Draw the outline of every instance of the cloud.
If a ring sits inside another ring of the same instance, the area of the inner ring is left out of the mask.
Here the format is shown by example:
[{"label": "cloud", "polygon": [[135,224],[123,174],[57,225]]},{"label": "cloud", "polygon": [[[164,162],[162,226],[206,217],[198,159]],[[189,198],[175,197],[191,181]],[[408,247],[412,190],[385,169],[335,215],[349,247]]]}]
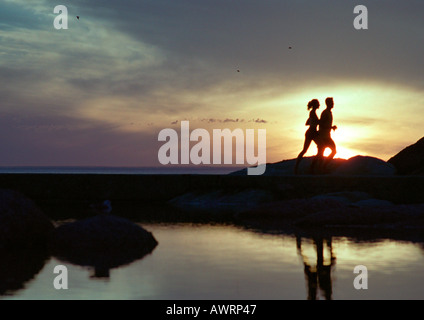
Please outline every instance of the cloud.
[{"label": "cloud", "polygon": [[343,147],[349,148],[353,150],[361,150],[361,155],[366,155],[380,158],[385,161],[386,161],[396,154],[408,145],[408,141],[396,142],[392,141],[389,139],[383,139],[380,137],[375,137],[367,139],[362,139],[359,141],[351,141],[343,143]]},{"label": "cloud", "polygon": [[372,125],[381,121],[380,119],[368,117],[361,117],[355,116],[353,117],[344,117],[339,119],[339,121],[343,122],[344,125],[363,126],[367,126]]},{"label": "cloud", "polygon": [[142,135],[130,132],[124,132],[115,127],[105,125],[104,123],[67,117],[21,116],[2,113],[0,119],[0,148],[2,156],[0,160],[0,166],[89,166],[95,164],[99,166],[149,166],[158,166],[157,153],[159,146],[157,140],[157,132],[153,130]]},{"label": "cloud", "polygon": [[[370,29],[363,33],[353,29],[353,4],[324,1],[319,3],[311,1],[295,3],[288,1],[259,3],[255,0],[233,1],[214,0],[148,1],[125,0],[118,2],[110,0],[76,1],[63,1],[72,17],[77,14],[84,17],[83,21],[71,21],[69,30],[59,31],[52,29],[53,9],[57,2],[50,0],[35,0],[30,3],[24,1],[6,2],[6,8],[13,6],[17,15],[19,4],[25,16],[30,16],[44,27],[35,29],[29,18],[27,25],[22,18],[21,29],[0,33],[2,60],[28,76],[48,82],[45,87],[39,88],[35,83],[36,91],[47,91],[50,86],[72,91],[73,103],[67,106],[68,111],[75,104],[75,96],[79,100],[96,97],[102,94],[131,96],[143,102],[143,110],[161,110],[172,113],[173,109],[190,112],[196,108],[205,109],[204,96],[212,97],[217,94],[221,99],[213,108],[226,109],[225,99],[236,94],[244,100],[256,92],[267,91],[276,92],[284,87],[284,92],[291,92],[301,85],[334,84],[345,78],[370,79],[377,78],[382,81],[405,82],[422,88],[421,74],[415,66],[421,63],[422,51],[420,29],[412,28],[423,25],[416,12],[424,8],[422,2],[416,1],[403,5],[389,0],[383,9],[369,2]],[[10,84],[18,88],[23,80],[15,78]],[[10,18],[3,23],[12,29],[15,22]],[[186,95],[196,98],[200,103],[187,102]],[[410,25],[409,34],[405,37],[406,25]],[[240,67],[243,73],[233,72]],[[294,50],[287,50],[289,42]]]},{"label": "cloud", "polygon": [[206,119],[202,119],[199,121],[210,123],[242,123],[246,122],[265,123],[269,123],[266,120],[257,118],[258,119],[253,119],[249,120],[237,118],[235,119],[229,118],[221,119],[213,118],[210,118]]},{"label": "cloud", "polygon": [[35,13],[33,8],[27,7],[22,6],[22,3],[17,2],[13,2],[5,0],[1,5],[0,16],[0,30],[4,30],[9,31],[22,28],[27,29],[40,29],[43,25],[43,19],[42,15]]},{"label": "cloud", "polygon": [[[69,150],[63,147],[63,155],[54,156],[62,164],[68,154],[79,163],[84,163],[76,154],[80,145],[81,151],[92,156],[84,159],[107,159],[92,154],[98,145],[81,146],[82,133],[101,139],[102,134],[111,141],[120,141],[125,137],[134,144],[138,137],[150,146],[156,138],[151,132],[159,127],[177,123],[175,119],[200,119],[205,123],[254,123],[272,125],[274,119],[288,123],[284,130],[292,129],[294,106],[302,103],[290,99],[300,92],[309,95],[310,90],[336,87],[340,84],[350,83],[353,94],[358,83],[366,85],[371,82],[390,88],[398,86],[421,92],[424,86],[420,67],[424,51],[422,34],[424,3],[420,0],[401,1],[386,0],[383,6],[375,1],[362,2],[369,8],[369,30],[358,31],[353,28],[353,4],[345,1],[320,1],[194,0],[121,0],[65,0],[60,3],[67,6],[71,17],[80,16],[81,20],[70,19],[68,31],[53,29],[53,9],[58,3],[53,0],[5,0],[0,5],[0,86],[1,108],[14,116],[42,119],[52,119],[51,123],[21,123],[19,127],[5,126],[15,133],[9,141],[2,141],[12,151],[8,157],[20,161],[22,152],[29,156],[30,142],[43,145],[42,150],[47,152],[47,141],[53,145],[52,150],[60,150],[60,143],[71,146]],[[381,124],[388,121],[401,129],[412,112],[416,115],[413,122],[420,123],[420,102],[408,103],[400,116],[394,120],[384,105],[366,109],[370,100],[361,100],[361,105],[351,113],[356,116],[342,118],[346,126],[366,126],[387,129]],[[93,127],[75,129],[78,123]],[[40,151],[33,150],[38,158],[42,158]],[[266,106],[270,101],[276,101],[273,107]],[[15,138],[20,149],[13,147]],[[67,134],[74,129],[75,136]],[[27,132],[34,132],[33,139]],[[129,152],[120,152],[129,157]]]},{"label": "cloud", "polygon": [[261,123],[267,123],[267,121],[266,120],[257,118],[258,119],[254,119],[248,121],[250,122]]},{"label": "cloud", "polygon": [[[388,0],[383,7],[373,1],[364,1],[369,10],[370,28],[364,32],[353,29],[353,4],[348,2],[320,1],[307,1],[294,3],[290,1],[259,2],[255,0],[232,1],[222,0],[207,0],[201,1],[185,0],[175,1],[171,0],[145,1],[126,0],[118,2],[111,0],[82,1],[72,1],[72,5],[79,10],[87,12],[89,17],[109,24],[116,30],[141,42],[150,44],[168,53],[168,65],[185,70],[181,66],[188,67],[199,62],[208,67],[209,73],[219,77],[208,80],[197,77],[190,83],[195,86],[220,80],[222,75],[240,67],[246,77],[262,75],[279,76],[287,82],[304,77],[322,79],[326,73],[334,77],[387,77],[396,71],[397,77],[420,86],[419,80],[420,74],[413,69],[419,63],[424,49],[420,46],[422,21],[418,13],[423,11],[424,4],[417,0],[406,3]],[[286,49],[293,44],[293,50]],[[185,81],[190,81],[186,74]]]}]

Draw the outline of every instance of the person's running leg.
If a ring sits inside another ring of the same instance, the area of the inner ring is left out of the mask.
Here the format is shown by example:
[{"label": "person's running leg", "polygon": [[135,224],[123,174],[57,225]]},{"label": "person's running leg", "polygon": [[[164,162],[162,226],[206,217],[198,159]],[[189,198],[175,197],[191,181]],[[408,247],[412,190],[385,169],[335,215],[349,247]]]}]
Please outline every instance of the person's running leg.
[{"label": "person's running leg", "polygon": [[317,168],[318,168],[318,172],[321,166],[324,156],[325,146],[326,145],[318,144],[318,151],[313,160],[311,164],[310,169],[310,170],[313,175],[315,173]]},{"label": "person's running leg", "polygon": [[298,168],[301,161],[304,155],[307,151],[308,150],[310,145],[312,141],[313,140],[307,137],[306,136],[303,149],[299,154],[296,162],[294,171],[296,175],[298,172]]},{"label": "person's running leg", "polygon": [[333,140],[330,138],[327,142],[327,147],[331,149],[331,153],[330,154],[327,158],[324,166],[325,169],[332,160],[336,154],[336,146]]}]

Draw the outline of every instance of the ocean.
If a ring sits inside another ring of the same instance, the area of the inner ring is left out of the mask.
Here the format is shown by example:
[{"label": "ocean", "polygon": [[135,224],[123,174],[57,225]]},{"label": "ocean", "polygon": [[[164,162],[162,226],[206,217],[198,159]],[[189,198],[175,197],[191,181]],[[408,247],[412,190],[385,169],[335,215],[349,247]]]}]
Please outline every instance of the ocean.
[{"label": "ocean", "polygon": [[227,174],[244,168],[242,167],[210,166],[199,166],[195,167],[191,166],[172,166],[150,167],[107,167],[73,166],[11,166],[9,167],[0,167],[0,173],[21,173],[52,174],[131,174],[135,175],[150,174],[197,174],[218,175]]}]

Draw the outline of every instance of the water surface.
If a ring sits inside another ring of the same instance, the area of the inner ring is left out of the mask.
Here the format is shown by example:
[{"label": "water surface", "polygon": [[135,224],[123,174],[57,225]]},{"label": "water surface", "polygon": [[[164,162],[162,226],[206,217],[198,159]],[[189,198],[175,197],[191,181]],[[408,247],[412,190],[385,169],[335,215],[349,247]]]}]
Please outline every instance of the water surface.
[{"label": "water surface", "polygon": [[[321,238],[296,237],[291,235],[262,233],[230,225],[164,224],[142,223],[143,227],[153,233],[159,244],[152,253],[130,264],[110,270],[109,278],[95,278],[93,268],[73,265],[52,257],[48,258],[43,268],[31,280],[24,283],[24,288],[10,292],[0,298],[7,299],[201,299],[382,299],[424,299],[424,276],[422,272],[424,264],[423,244],[391,240],[382,240],[370,242],[356,242],[345,237]],[[54,275],[53,270],[58,263],[68,267],[69,290],[56,290],[53,286]],[[356,290],[352,284],[356,275],[352,271],[357,264],[368,267],[368,290]]]}]

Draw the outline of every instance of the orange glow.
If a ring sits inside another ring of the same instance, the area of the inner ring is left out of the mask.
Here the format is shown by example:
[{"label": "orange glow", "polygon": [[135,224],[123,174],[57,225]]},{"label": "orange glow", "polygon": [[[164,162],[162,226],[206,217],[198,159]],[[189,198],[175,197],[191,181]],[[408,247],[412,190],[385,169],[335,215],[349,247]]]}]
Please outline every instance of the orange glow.
[{"label": "orange glow", "polygon": [[[341,147],[337,147],[337,152],[335,158],[348,159],[357,155],[358,155],[358,152],[356,152],[347,148]],[[327,148],[324,153],[324,156],[328,156],[331,152],[331,150]]]}]

